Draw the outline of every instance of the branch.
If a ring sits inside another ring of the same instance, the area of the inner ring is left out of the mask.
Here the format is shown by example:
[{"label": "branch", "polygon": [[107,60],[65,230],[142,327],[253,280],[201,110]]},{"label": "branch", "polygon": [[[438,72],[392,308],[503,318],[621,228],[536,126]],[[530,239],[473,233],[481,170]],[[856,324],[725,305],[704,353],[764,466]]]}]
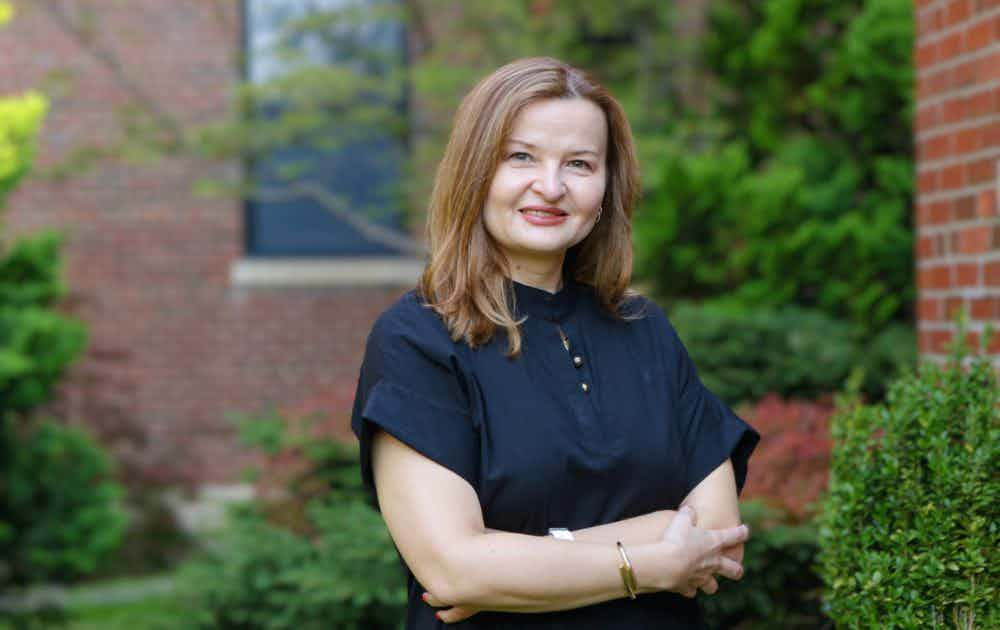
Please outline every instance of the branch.
[{"label": "branch", "polygon": [[54,22],[77,41],[82,48],[86,50],[104,65],[112,74],[117,83],[139,103],[152,113],[158,123],[170,133],[169,146],[175,147],[181,144],[183,136],[180,124],[164,110],[160,107],[156,99],[151,97],[135,82],[129,77],[119,59],[115,54],[95,43],[93,36],[86,28],[76,23],[59,4],[56,0],[43,0],[39,4],[43,10],[47,12]]},{"label": "branch", "polygon": [[251,196],[256,199],[264,201],[288,201],[305,197],[314,200],[330,213],[347,223],[365,237],[386,246],[408,254],[421,257],[427,253],[426,247],[412,238],[394,229],[379,225],[359,213],[349,210],[342,201],[328,191],[317,185],[307,182],[295,182],[282,189],[262,189]]}]

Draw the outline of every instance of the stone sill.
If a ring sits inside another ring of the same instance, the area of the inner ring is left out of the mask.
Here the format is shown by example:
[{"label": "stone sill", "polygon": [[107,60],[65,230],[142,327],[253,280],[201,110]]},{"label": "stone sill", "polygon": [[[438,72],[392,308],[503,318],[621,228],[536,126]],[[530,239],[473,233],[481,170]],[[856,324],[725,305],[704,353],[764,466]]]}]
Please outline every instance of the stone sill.
[{"label": "stone sill", "polygon": [[414,286],[424,270],[425,261],[417,258],[391,257],[338,257],[328,258],[244,258],[234,261],[230,267],[230,285],[239,288],[297,287],[399,287]]}]

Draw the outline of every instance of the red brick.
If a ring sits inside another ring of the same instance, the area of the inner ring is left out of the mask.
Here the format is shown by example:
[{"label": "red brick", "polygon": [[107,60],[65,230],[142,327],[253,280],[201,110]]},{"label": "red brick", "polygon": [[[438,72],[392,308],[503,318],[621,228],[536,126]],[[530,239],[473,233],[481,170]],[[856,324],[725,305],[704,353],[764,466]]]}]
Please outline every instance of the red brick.
[{"label": "red brick", "polygon": [[918,67],[922,68],[926,68],[935,64],[937,59],[937,41],[933,41],[926,44],[918,45],[915,54],[915,61]]},{"label": "red brick", "polygon": [[957,97],[944,102],[944,122],[949,125],[955,123],[960,122],[968,116],[969,105],[965,98],[961,97]]},{"label": "red brick", "polygon": [[985,143],[986,133],[991,125],[988,124],[978,126],[959,130],[951,133],[955,140],[955,147],[954,154],[960,154],[969,153],[981,150],[988,147]]},{"label": "red brick", "polygon": [[951,270],[949,265],[945,264],[928,267],[918,269],[917,277],[918,281],[918,288],[923,289],[945,289],[951,287]]},{"label": "red brick", "polygon": [[929,170],[918,174],[917,179],[917,189],[920,194],[925,194],[933,192],[938,189],[939,171],[937,170]]},{"label": "red brick", "polygon": [[1000,286],[1000,261],[986,262],[983,267],[983,282],[984,286]]},{"label": "red brick", "polygon": [[949,297],[944,300],[945,307],[944,308],[944,319],[950,320],[954,318],[956,311],[965,305],[965,300],[960,297]]},{"label": "red brick", "polygon": [[1000,297],[989,297],[977,298],[970,300],[970,317],[979,320],[995,320],[1000,317]]},{"label": "red brick", "polygon": [[942,60],[948,60],[958,56],[964,51],[963,42],[964,30],[955,30],[939,40],[939,55]]},{"label": "red brick", "polygon": [[931,330],[927,331],[920,331],[918,334],[918,344],[920,353],[943,353],[945,350],[945,344],[951,340],[953,336],[952,331],[942,330]]},{"label": "red brick", "polygon": [[938,201],[931,204],[930,218],[929,223],[933,225],[949,222],[953,220],[953,205],[948,201]]},{"label": "red brick", "polygon": [[942,107],[936,104],[923,107],[917,110],[915,125],[915,131],[919,133],[939,125],[943,123]]},{"label": "red brick", "polygon": [[955,266],[956,286],[961,287],[979,286],[979,273],[980,267],[979,263],[962,263]]},{"label": "red brick", "polygon": [[983,82],[989,81],[995,79],[1000,78],[1000,51],[986,55],[979,59],[979,64],[978,79]]},{"label": "red brick", "polygon": [[967,166],[960,164],[945,167],[941,170],[940,187],[944,189],[954,189],[966,186],[968,181],[967,178]]},{"label": "red brick", "polygon": [[976,197],[973,195],[969,195],[958,199],[955,204],[955,219],[961,221],[971,220],[975,217],[976,207]]},{"label": "red brick", "polygon": [[980,218],[987,218],[999,215],[998,214],[997,192],[996,189],[988,189],[980,192],[977,198],[977,210],[976,215]]},{"label": "red brick", "polygon": [[973,52],[993,42],[993,26],[992,21],[988,19],[984,19],[970,26],[966,32],[965,43],[965,52]]},{"label": "red brick", "polygon": [[917,314],[919,319],[932,321],[941,319],[942,307],[942,300],[935,298],[922,298],[918,300],[917,308]]},{"label": "red brick", "polygon": [[969,0],[954,0],[947,5],[946,12],[946,25],[950,27],[968,19],[971,14]]},{"label": "red brick", "polygon": [[990,250],[992,235],[992,226],[971,226],[961,229],[958,233],[959,240],[958,247],[958,253],[963,254],[968,254],[983,253]]},{"label": "red brick", "polygon": [[996,176],[996,164],[998,160],[995,156],[978,160],[968,165],[966,180],[970,185],[975,185],[980,183],[994,180]]}]

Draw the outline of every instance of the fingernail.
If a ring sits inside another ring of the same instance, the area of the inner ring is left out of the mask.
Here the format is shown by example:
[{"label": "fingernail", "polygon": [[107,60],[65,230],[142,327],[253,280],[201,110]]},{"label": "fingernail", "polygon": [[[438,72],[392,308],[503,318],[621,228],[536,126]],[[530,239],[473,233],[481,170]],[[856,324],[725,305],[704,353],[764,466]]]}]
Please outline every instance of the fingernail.
[{"label": "fingernail", "polygon": [[426,603],[427,599],[427,594],[428,593],[424,592],[421,597]]},{"label": "fingernail", "polygon": [[440,611],[436,612],[435,611],[435,615],[438,619],[443,621],[443,618]]}]

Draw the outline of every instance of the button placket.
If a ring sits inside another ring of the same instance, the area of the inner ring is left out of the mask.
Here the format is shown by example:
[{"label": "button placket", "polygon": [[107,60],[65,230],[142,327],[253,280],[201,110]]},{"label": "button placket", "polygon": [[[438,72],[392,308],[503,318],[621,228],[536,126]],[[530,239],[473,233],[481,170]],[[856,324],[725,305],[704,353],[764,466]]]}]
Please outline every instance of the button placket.
[{"label": "button placket", "polygon": [[[593,384],[589,365],[585,358],[585,351],[572,323],[568,320],[562,323],[553,322],[561,339],[562,345],[567,354],[567,358],[573,367],[580,392],[587,395],[590,400],[590,407],[596,412],[596,403],[593,399]],[[574,337],[577,338],[574,344]]]}]

